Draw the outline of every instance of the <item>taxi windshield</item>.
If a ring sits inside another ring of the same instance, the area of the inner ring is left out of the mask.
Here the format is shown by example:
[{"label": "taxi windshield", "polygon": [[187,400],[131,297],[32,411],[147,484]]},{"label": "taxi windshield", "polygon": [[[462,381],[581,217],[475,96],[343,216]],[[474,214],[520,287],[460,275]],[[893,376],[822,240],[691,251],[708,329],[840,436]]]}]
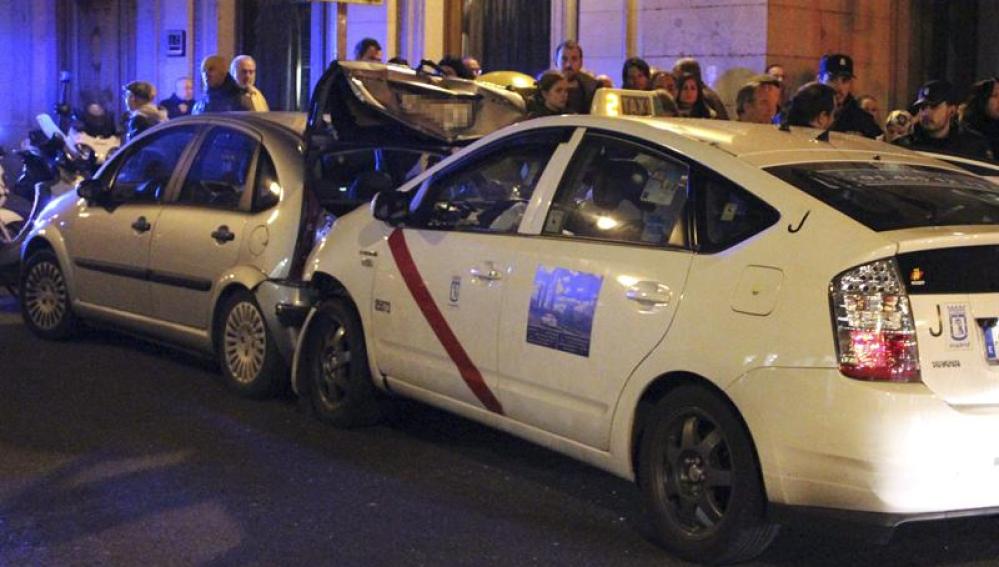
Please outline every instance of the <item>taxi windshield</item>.
[{"label": "taxi windshield", "polygon": [[869,162],[827,162],[777,166],[765,169],[770,173],[800,189],[875,231],[886,231],[917,227],[994,224],[999,223],[999,187],[980,177],[932,167],[906,164]]}]

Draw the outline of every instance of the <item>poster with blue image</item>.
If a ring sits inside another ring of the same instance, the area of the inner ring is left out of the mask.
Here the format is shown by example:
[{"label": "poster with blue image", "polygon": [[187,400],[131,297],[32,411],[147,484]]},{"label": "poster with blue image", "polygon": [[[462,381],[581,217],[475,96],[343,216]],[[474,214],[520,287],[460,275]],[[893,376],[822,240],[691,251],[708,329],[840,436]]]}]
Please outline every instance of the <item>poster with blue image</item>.
[{"label": "poster with blue image", "polygon": [[594,316],[602,283],[602,276],[560,268],[549,268],[539,265],[536,271],[533,291],[530,304],[526,339],[529,343],[588,358]]}]

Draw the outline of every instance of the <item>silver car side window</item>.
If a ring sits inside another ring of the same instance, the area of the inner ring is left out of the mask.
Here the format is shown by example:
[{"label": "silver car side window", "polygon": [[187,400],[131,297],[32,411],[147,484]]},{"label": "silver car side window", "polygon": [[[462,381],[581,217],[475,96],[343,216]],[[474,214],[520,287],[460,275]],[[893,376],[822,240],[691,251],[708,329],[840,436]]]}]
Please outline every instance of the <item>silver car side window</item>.
[{"label": "silver car side window", "polygon": [[257,141],[244,133],[229,129],[216,127],[208,135],[193,162],[181,189],[177,203],[233,210],[238,209],[242,200],[242,196],[250,180],[251,167],[259,145]]},{"label": "silver car side window", "polygon": [[167,185],[185,149],[194,137],[196,130],[192,127],[167,130],[131,152],[124,159],[111,186],[112,199],[118,203],[141,202],[147,203],[160,202]]}]

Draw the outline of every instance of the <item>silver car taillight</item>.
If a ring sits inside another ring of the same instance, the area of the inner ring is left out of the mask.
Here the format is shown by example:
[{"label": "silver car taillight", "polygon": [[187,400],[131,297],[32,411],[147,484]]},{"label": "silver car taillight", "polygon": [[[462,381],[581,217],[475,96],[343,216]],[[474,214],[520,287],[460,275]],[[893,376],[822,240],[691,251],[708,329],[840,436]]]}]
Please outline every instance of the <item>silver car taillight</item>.
[{"label": "silver car taillight", "polygon": [[830,284],[830,296],[834,319],[839,367],[844,376],[862,380],[896,382],[920,382],[921,378],[914,322],[908,297],[895,260],[876,261],[853,268],[837,276]]}]

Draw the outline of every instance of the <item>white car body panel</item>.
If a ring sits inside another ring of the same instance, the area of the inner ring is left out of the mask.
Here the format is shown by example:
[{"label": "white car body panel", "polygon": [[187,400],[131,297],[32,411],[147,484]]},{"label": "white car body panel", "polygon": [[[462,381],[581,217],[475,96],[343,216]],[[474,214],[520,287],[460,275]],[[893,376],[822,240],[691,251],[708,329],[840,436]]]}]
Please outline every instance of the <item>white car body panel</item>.
[{"label": "white car body panel", "polygon": [[[999,316],[999,294],[911,297],[924,383],[874,383],[849,379],[840,373],[830,309],[829,283],[840,273],[860,265],[912,251],[999,243],[999,226],[953,227],[875,232],[766,172],[765,167],[803,162],[882,161],[924,165],[955,171],[954,167],[899,148],[852,136],[833,134],[828,143],[812,140],[820,132],[799,128],[789,133],[761,126],[690,120],[620,119],[576,116],[541,119],[509,127],[474,144],[465,154],[514,133],[550,126],[584,127],[651,141],[690,158],[752,192],[779,211],[779,222],[733,247],[711,254],[567,240],[540,235],[546,211],[580,132],[553,157],[515,237],[403,229],[428,290],[502,403],[503,413],[488,410],[471,395],[408,293],[385,241],[394,229],[361,210],[341,219],[309,258],[305,279],[336,278],[359,307],[375,382],[392,390],[513,433],[628,478],[633,478],[634,423],[641,396],[660,377],[697,376],[721,390],[742,417],[753,439],[770,502],[894,514],[916,514],[999,507],[999,441],[999,396],[999,365],[985,362],[979,338],[971,338],[967,349],[952,355],[928,333],[937,326],[936,304],[965,304],[970,319]],[[530,344],[525,336],[535,273],[540,265],[601,275],[602,282],[587,358]],[[675,298],[664,308],[642,313],[622,292],[637,280],[663,282]],[[490,260],[502,278],[474,288],[467,271]],[[461,299],[452,307],[446,292],[455,277],[461,278]],[[452,162],[447,160],[406,187],[417,192],[421,182]],[[944,357],[961,362],[960,371],[932,364]],[[374,302],[391,295],[391,311],[375,311]],[[467,318],[466,306],[481,311],[481,318]]]}]

